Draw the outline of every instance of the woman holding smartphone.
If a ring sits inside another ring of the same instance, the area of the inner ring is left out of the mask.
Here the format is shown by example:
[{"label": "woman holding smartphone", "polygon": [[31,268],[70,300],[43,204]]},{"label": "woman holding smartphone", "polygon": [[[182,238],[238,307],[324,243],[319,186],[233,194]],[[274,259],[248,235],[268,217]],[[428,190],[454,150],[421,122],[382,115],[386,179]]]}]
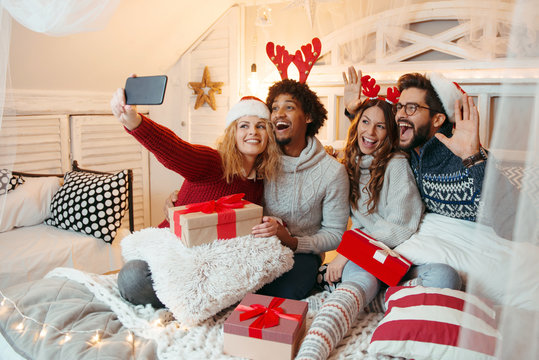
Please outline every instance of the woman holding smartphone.
[{"label": "woman holding smartphone", "polygon": [[[217,143],[217,149],[202,145],[195,145],[181,139],[172,131],[137,112],[136,106],[126,104],[124,89],[120,88],[114,94],[111,101],[112,112],[125,129],[146,148],[167,168],[178,173],[185,179],[179,191],[175,206],[215,200],[221,197],[238,193],[245,193],[245,200],[261,205],[263,196],[263,178],[273,179],[279,169],[280,159],[280,151],[275,141],[269,111],[265,103],[254,97],[244,97],[230,109],[226,117],[226,130]],[[122,297],[134,304],[151,304],[155,308],[164,307],[153,291],[150,271],[145,261],[135,260],[125,264],[118,276],[118,284]],[[169,222],[165,220],[159,227],[167,227]]]}]

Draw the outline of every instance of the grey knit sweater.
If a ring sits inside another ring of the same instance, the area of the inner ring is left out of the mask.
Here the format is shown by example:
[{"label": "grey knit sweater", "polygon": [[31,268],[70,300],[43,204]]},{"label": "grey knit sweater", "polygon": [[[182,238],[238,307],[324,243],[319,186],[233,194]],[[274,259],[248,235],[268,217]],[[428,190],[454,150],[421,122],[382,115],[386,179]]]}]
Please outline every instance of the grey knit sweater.
[{"label": "grey knit sweater", "polygon": [[349,212],[348,198],[349,182],[344,166],[328,154],[320,142],[314,137],[309,137],[305,148],[298,157],[282,156],[282,170],[275,180],[265,182],[264,205],[265,214],[281,218],[286,224],[291,234],[298,239],[298,246],[296,252],[305,253],[320,253],[335,249],[338,245],[346,228]]},{"label": "grey knit sweater", "polygon": [[367,205],[368,195],[363,190],[371,177],[369,168],[374,158],[369,155],[363,155],[359,165],[361,167],[360,186],[362,190],[357,211],[352,209],[352,228],[358,228],[367,233],[377,240],[381,241],[391,248],[395,247],[406,240],[415,233],[418,228],[424,208],[414,177],[407,160],[403,155],[395,155],[388,163],[385,172],[383,185],[375,212],[369,215],[367,213]]}]

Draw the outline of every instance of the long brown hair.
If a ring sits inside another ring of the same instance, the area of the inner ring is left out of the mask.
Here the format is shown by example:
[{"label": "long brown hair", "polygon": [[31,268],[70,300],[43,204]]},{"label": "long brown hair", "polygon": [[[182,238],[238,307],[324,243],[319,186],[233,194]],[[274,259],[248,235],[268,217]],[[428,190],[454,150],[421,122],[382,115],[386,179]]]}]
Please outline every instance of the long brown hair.
[{"label": "long brown hair", "polygon": [[[230,184],[235,176],[238,176],[245,179],[249,174],[245,174],[243,166],[243,155],[238,149],[236,145],[237,119],[226,128],[224,133],[218,140],[216,147],[221,156],[224,177],[226,182]],[[256,172],[257,178],[273,180],[280,168],[281,151],[275,140],[273,125],[269,120],[264,119],[268,136],[267,146],[264,152],[258,155],[255,161],[254,168]]]},{"label": "long brown hair", "polygon": [[374,154],[374,158],[369,169],[371,176],[365,190],[368,197],[367,206],[367,214],[371,214],[376,210],[380,194],[383,184],[385,171],[388,163],[395,153],[402,153],[399,149],[399,135],[394,113],[391,105],[384,100],[378,99],[366,99],[362,103],[357,114],[349,128],[347,139],[344,151],[345,155],[343,161],[349,177],[350,185],[349,201],[352,208],[358,210],[358,203],[361,198],[360,183],[360,176],[361,172],[360,165],[363,154],[360,149],[358,143],[358,124],[365,110],[375,106],[380,108],[384,115],[385,125],[387,133],[386,137],[379,146]]}]

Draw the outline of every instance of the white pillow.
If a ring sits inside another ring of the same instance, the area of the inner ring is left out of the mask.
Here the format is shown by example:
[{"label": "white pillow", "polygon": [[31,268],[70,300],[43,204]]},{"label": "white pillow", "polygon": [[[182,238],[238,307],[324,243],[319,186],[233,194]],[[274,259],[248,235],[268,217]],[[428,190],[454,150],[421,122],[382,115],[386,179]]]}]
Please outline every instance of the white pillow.
[{"label": "white pillow", "polygon": [[226,240],[218,240],[210,243],[188,248],[168,229],[147,228],[127,236],[121,243],[123,257],[126,261],[140,259],[147,262],[151,271],[156,294],[163,304],[167,306],[177,320],[186,325],[194,325],[214,315],[220,311],[242,300],[246,294],[257,290],[292,268],[293,262],[293,253],[289,248],[282,246],[277,237],[263,238],[256,238],[250,235]]},{"label": "white pillow", "polygon": [[47,218],[51,216],[50,207],[52,199],[54,195],[60,187],[62,179],[58,177],[53,176],[49,177],[25,177],[25,183],[20,185],[15,189],[4,196],[0,196],[0,232],[8,231],[15,227],[30,226],[42,223]]},{"label": "white pillow", "polygon": [[428,212],[424,217],[416,234],[394,249],[399,253],[417,265],[428,263],[444,263],[451,266],[460,273],[467,285],[467,292],[482,296],[498,304],[504,304],[535,311],[539,311],[539,259],[539,247],[530,243],[511,241],[498,237],[491,227],[464,220],[456,219]]},{"label": "white pillow", "polygon": [[384,317],[373,333],[368,351],[372,355],[387,355],[402,358],[421,360],[451,360],[455,359],[478,360],[493,360],[496,350],[496,346],[501,336],[497,329],[495,312],[492,306],[478,297],[459,291],[450,289],[428,288],[418,287],[390,287],[386,294],[386,302],[387,310]]}]

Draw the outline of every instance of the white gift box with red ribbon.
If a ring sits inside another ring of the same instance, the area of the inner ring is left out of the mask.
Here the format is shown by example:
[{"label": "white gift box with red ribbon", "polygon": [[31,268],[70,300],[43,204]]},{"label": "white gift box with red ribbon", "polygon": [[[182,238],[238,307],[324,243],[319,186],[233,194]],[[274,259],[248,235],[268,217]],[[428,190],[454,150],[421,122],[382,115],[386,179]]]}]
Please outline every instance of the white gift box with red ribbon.
[{"label": "white gift box with red ribbon", "polygon": [[398,283],[410,268],[412,264],[409,260],[400,255],[383,243],[376,240],[367,234],[358,229],[351,229],[344,233],[337,252],[344,256],[388,285],[393,286],[397,285]]},{"label": "white gift box with red ribbon", "polygon": [[243,195],[242,193],[223,197],[219,199],[201,203],[196,203],[183,206],[170,208],[169,211],[170,227],[171,231],[177,235],[185,246],[190,247],[212,242],[218,239],[229,239],[250,234],[253,227],[261,222],[263,210],[261,206],[254,204],[242,199]]}]

